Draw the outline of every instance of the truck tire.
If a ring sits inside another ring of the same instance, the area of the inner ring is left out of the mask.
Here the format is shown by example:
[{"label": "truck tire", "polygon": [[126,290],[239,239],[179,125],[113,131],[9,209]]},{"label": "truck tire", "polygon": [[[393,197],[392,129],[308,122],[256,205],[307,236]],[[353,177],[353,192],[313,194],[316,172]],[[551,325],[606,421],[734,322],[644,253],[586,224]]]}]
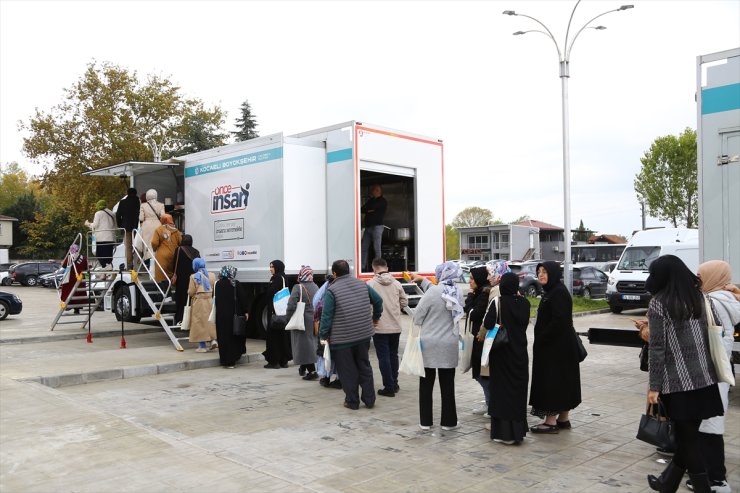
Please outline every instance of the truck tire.
[{"label": "truck tire", "polygon": [[610,311],[615,314],[619,314],[622,312],[623,308],[622,306],[610,306]]},{"label": "truck tire", "polygon": [[259,295],[253,306],[253,310],[250,314],[250,321],[253,322],[250,327],[248,336],[251,338],[266,340],[267,331],[269,316],[269,306],[267,302],[267,296],[263,295]]},{"label": "truck tire", "polygon": [[113,302],[113,308],[117,321],[121,321],[133,323],[138,323],[142,317],[139,316],[132,316],[131,312],[132,308],[132,304],[130,292],[127,285],[120,285],[115,292]]}]

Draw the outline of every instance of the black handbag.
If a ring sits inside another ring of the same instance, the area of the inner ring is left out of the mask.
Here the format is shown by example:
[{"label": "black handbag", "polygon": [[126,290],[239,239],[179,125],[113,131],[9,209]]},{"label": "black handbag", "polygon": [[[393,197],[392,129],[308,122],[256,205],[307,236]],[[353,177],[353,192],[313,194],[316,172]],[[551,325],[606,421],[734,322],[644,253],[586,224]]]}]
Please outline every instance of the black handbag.
[{"label": "black handbag", "polygon": [[580,336],[575,332],[575,329],[573,329],[574,336],[576,341],[576,345],[578,353],[579,362],[583,362],[588,355],[587,351],[582,341]]},{"label": "black handbag", "polygon": [[647,443],[660,448],[668,450],[675,450],[675,433],[673,424],[667,415],[663,404],[660,401],[655,405],[648,404],[646,412],[641,418],[636,438]]},{"label": "black handbag", "polygon": [[232,332],[234,336],[240,336],[238,337],[246,336],[247,332],[247,321],[246,316],[237,314],[236,312],[238,307],[237,294],[237,284],[234,282],[232,282],[232,286],[234,295],[234,308],[235,312],[233,315],[233,319]]}]

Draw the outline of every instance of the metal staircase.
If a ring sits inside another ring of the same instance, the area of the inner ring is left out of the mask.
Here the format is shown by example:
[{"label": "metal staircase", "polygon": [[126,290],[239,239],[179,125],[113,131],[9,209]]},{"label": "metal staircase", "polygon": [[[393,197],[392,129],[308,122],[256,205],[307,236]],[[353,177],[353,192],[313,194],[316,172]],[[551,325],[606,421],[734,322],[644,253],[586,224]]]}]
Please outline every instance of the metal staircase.
[{"label": "metal staircase", "polygon": [[522,258],[522,261],[526,261],[532,259],[535,253],[535,249],[533,248],[529,248]]}]

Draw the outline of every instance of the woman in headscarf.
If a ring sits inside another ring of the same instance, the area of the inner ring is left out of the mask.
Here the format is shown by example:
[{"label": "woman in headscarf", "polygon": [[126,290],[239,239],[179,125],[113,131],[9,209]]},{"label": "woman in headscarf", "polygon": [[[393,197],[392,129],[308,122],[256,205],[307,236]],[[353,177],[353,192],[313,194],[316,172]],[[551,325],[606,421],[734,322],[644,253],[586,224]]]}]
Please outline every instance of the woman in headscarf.
[{"label": "woman in headscarf", "polygon": [[687,469],[695,492],[711,492],[710,485],[699,446],[699,431],[701,420],[722,415],[724,411],[717,384],[717,377],[709,350],[707,319],[704,298],[700,289],[701,280],[688,269],[681,259],[673,255],[662,255],[650,264],[645,287],[652,294],[647,313],[649,328],[649,383],[648,402],[652,404],[663,403],[667,414],[674,424],[675,436],[675,450],[673,459],[659,477],[648,475],[648,484],[654,491],[676,492]]},{"label": "woman in headscarf", "polygon": [[489,294],[491,287],[488,278],[488,270],[484,265],[470,269],[470,290],[466,298],[464,308],[467,318],[468,329],[475,337],[472,348],[471,367],[472,378],[478,382],[483,389],[485,402],[473,410],[473,414],[483,415],[488,413],[490,404],[489,393],[488,376],[481,375],[481,357],[484,338],[480,338],[481,330],[485,335],[485,328],[483,328],[483,320],[489,305]]},{"label": "woman in headscarf", "polygon": [[267,293],[270,318],[268,325],[266,341],[266,349],[263,354],[267,362],[263,368],[274,369],[287,368],[290,360],[290,335],[284,330],[288,320],[286,316],[276,316],[273,302],[273,298],[276,293],[289,285],[284,273],[285,267],[283,262],[279,260],[273,260],[270,264],[270,271],[272,275],[268,286]]},{"label": "woman in headscarf", "polygon": [[310,266],[302,265],[298,275],[298,282],[292,289],[288,304],[286,317],[290,320],[295,312],[298,302],[302,299],[305,304],[304,317],[304,331],[290,330],[291,344],[293,356],[293,363],[299,365],[299,375],[305,380],[315,380],[319,378],[316,369],[316,352],[317,340],[313,330],[313,306],[312,301],[319,288],[313,281],[313,271]]},{"label": "woman in headscarf", "polygon": [[433,424],[433,391],[436,375],[439,374],[441,397],[441,417],[440,424],[443,430],[449,431],[459,428],[455,400],[455,390],[454,386],[455,370],[458,364],[459,321],[464,315],[462,298],[456,283],[460,276],[460,268],[457,263],[449,261],[437,266],[435,270],[437,285],[433,285],[429,280],[417,274],[413,274],[412,281],[421,281],[421,289],[425,292],[414,311],[413,322],[421,327],[421,340],[425,372],[425,376],[419,378],[420,429],[429,431]]},{"label": "woman in headscarf", "polygon": [[77,281],[78,276],[82,276],[88,268],[87,258],[81,254],[77,244],[72,244],[69,248],[68,252],[63,261],[62,265],[66,270],[63,282],[61,286],[61,301],[66,304],[65,309],[73,309],[75,314],[80,314],[80,308],[88,305],[88,295],[85,281],[80,282],[72,297],[79,298],[67,301]]},{"label": "woman in headscarf", "polygon": [[151,240],[152,248],[155,253],[155,259],[158,266],[155,266],[155,281],[159,283],[172,278],[174,274],[175,258],[175,253],[181,242],[182,238],[182,234],[175,226],[172,216],[168,214],[162,214],[160,218],[161,224],[155,231]]},{"label": "woman in headscarf", "polygon": [[[153,189],[148,189],[145,195],[146,201],[140,204],[139,220],[141,224],[140,239],[144,244],[150,247],[155,230],[160,226],[160,218],[165,212],[164,204],[157,200],[157,191]],[[139,249],[143,251],[143,260],[147,260],[151,257],[148,250],[138,246]]]},{"label": "woman in headscarf", "polygon": [[84,224],[91,229],[95,239],[95,247],[94,254],[97,258],[102,269],[107,270],[113,270],[112,261],[113,249],[116,242],[116,229],[117,227],[114,214],[106,206],[106,200],[99,200],[96,204],[96,212],[92,223],[86,220]]},{"label": "woman in headscarf", "polygon": [[244,314],[248,320],[250,300],[241,287],[240,283],[236,279],[237,269],[229,264],[221,268],[219,280],[215,283],[216,329],[220,362],[222,366],[230,369],[234,368],[239,359],[246,353],[246,335],[238,336],[233,334],[233,316]]},{"label": "woman in headscarf", "polygon": [[175,299],[176,305],[175,324],[181,323],[188,295],[187,293],[190,280],[190,276],[194,273],[192,265],[194,260],[200,256],[200,252],[193,247],[193,239],[191,235],[185,234],[182,238],[180,245],[177,249],[175,255],[175,263],[174,274],[172,281],[175,287]]},{"label": "woman in headscarf", "polygon": [[556,261],[548,261],[537,265],[538,280],[543,287],[544,293],[539,304],[534,328],[533,359],[531,389],[529,402],[532,407],[531,414],[543,418],[544,422],[530,428],[531,433],[543,433],[556,434],[561,429],[570,429],[569,411],[581,403],[581,394],[579,356],[572,319],[572,297],[561,280],[561,266]]},{"label": "woman in headscarf", "polygon": [[196,352],[205,352],[209,350],[207,343],[211,342],[211,349],[216,349],[216,328],[214,323],[208,321],[212,306],[213,288],[216,280],[214,274],[207,271],[205,267],[205,260],[199,257],[193,260],[192,265],[194,273],[190,277],[188,289],[188,294],[191,298],[191,308],[189,330],[189,341],[199,343]]},{"label": "woman in headscarf", "polygon": [[[491,437],[494,441],[509,445],[522,442],[527,432],[527,389],[529,373],[528,368],[527,338],[526,331],[529,320],[530,304],[526,298],[519,295],[519,279],[516,274],[509,272],[501,276],[499,285],[500,293],[500,314],[498,318],[500,325],[506,328],[509,340],[507,344],[491,350],[490,359]],[[484,324],[491,327],[496,323],[496,315],[489,312]]]},{"label": "woman in headscarf", "polygon": [[[723,326],[723,340],[727,354],[731,359],[734,336],[734,327],[740,323],[740,290],[731,281],[732,273],[730,265],[726,261],[713,260],[700,264],[698,274],[701,281],[701,289],[710,300],[717,316],[714,317],[715,324]],[[726,476],[724,445],[723,435],[725,431],[725,416],[717,416],[702,420],[699,430],[699,444],[701,456],[703,457],[711,489],[718,491],[730,491]],[[725,414],[728,406],[729,383],[719,382],[718,387]],[[693,485],[689,479],[686,484],[693,490]]]}]

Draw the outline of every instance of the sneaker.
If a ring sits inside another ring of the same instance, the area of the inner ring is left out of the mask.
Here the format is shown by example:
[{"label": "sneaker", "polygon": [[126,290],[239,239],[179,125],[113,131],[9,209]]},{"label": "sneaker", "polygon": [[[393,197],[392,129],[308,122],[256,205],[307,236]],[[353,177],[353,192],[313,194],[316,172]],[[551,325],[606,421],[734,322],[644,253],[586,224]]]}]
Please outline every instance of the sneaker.
[{"label": "sneaker", "polygon": [[479,407],[472,410],[472,414],[478,415],[482,415],[487,414],[488,410],[488,406],[484,404],[480,406]]},{"label": "sneaker", "polygon": [[400,391],[400,387],[399,385],[395,385],[394,392],[394,393],[398,393]]},{"label": "sneaker", "polygon": [[195,352],[200,353],[204,353],[208,352],[208,349],[204,347],[199,347],[195,349]]},{"label": "sneaker", "polygon": [[217,340],[213,339],[215,340],[212,340],[210,346],[210,350],[214,350],[219,348]]},{"label": "sneaker", "polygon": [[263,368],[268,369],[280,369],[280,366],[276,364],[268,364],[270,363],[263,365]]},{"label": "sneaker", "polygon": [[453,431],[459,429],[461,426],[459,422],[456,425],[452,426],[442,426],[441,428],[446,431]]},{"label": "sneaker", "polygon": [[[712,493],[731,493],[731,488],[726,481],[722,481],[710,480],[710,487]],[[686,485],[689,490],[694,491],[694,488],[690,479],[686,481]]]},{"label": "sneaker", "polygon": [[497,439],[493,439],[494,442],[501,443],[507,445],[512,445],[516,443],[514,440],[508,440]]},{"label": "sneaker", "polygon": [[315,372],[310,372],[301,378],[304,380],[311,381],[316,380],[319,378],[317,373]]},{"label": "sneaker", "polygon": [[330,388],[339,389],[341,390],[342,388],[341,380],[337,379],[331,382],[330,382],[329,386]]},{"label": "sneaker", "polygon": [[328,377],[322,377],[319,381],[320,385],[324,387],[329,387],[330,385],[330,381]]},{"label": "sneaker", "polygon": [[431,430],[431,426],[427,426],[420,424],[419,423],[419,428],[423,431],[427,431]]},{"label": "sneaker", "polygon": [[384,389],[379,389],[377,392],[378,395],[389,397],[393,397],[395,396],[395,392],[394,391],[389,389],[383,388]]}]

